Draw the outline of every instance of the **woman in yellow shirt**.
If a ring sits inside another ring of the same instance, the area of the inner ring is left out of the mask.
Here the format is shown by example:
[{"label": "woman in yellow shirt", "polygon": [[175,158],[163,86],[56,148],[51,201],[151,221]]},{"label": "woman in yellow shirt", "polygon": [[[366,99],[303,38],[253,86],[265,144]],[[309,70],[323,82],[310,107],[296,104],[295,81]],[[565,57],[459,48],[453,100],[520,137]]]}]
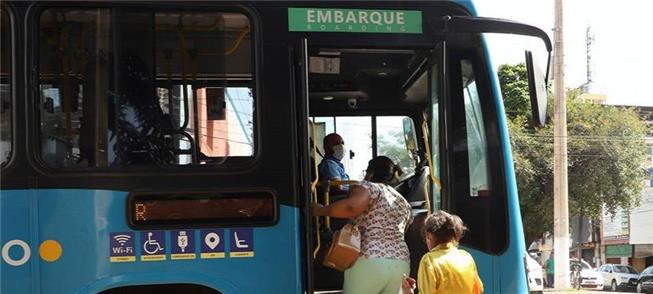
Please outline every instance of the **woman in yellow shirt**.
[{"label": "woman in yellow shirt", "polygon": [[458,242],[462,237],[466,229],[460,217],[439,210],[426,218],[423,229],[426,244],[430,251],[422,257],[419,267],[417,281],[409,277],[404,280],[402,287],[405,293],[412,293],[416,285],[419,289],[419,293],[426,294],[438,293],[475,294],[483,292],[483,285],[478,274],[474,260],[468,252],[457,248]]}]

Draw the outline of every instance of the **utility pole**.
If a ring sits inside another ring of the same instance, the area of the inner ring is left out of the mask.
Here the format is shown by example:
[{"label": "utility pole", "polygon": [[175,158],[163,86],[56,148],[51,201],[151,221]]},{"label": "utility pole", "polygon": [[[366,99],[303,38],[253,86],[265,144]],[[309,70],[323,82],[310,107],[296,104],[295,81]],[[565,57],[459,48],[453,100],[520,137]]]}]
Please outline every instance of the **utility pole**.
[{"label": "utility pole", "polygon": [[562,0],[555,0],[554,56],[554,251],[554,268],[555,272],[554,285],[555,289],[566,289],[570,288],[570,282],[569,275],[570,271],[569,262],[569,223],[567,177],[567,131],[566,108],[564,80],[563,22],[563,13]]}]

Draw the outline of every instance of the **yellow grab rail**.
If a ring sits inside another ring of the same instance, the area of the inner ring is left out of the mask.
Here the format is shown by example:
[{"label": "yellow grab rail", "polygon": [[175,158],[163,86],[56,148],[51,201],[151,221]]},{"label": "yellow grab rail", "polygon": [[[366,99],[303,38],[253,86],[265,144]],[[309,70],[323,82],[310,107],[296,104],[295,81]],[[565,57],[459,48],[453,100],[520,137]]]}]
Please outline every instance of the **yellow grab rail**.
[{"label": "yellow grab rail", "polygon": [[[311,195],[312,203],[317,203],[317,191],[318,177],[317,154],[315,141],[314,137],[315,133],[315,126],[309,119],[309,124],[311,128],[311,136],[309,136],[312,144],[311,149],[312,156],[314,159],[312,169],[313,167],[315,177],[311,183]],[[315,216],[316,232],[316,247],[313,253],[313,256],[315,259],[321,245],[320,231],[319,216]]]},{"label": "yellow grab rail", "polygon": [[[351,180],[336,180],[330,181],[332,180],[328,181],[323,181],[318,183],[318,186],[325,187],[323,195],[324,197],[324,205],[330,205],[330,197],[329,193],[330,187],[345,185],[355,185],[359,183],[359,181]],[[329,216],[325,216],[325,227],[329,230],[331,230],[330,218]]]},{"label": "yellow grab rail", "polygon": [[430,149],[429,140],[429,135],[427,122],[425,119],[422,124],[422,128],[424,144],[425,146],[428,165],[429,166],[430,176],[431,181],[438,187],[438,190],[441,190],[442,187],[441,182],[439,178],[435,176],[434,171],[432,160],[432,155]]}]

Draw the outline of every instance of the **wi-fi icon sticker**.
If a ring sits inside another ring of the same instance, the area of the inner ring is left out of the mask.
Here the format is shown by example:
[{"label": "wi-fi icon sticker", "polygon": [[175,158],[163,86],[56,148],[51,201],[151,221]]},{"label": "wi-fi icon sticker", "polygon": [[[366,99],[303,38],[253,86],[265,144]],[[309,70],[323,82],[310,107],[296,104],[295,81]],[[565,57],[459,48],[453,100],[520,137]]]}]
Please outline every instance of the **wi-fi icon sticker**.
[{"label": "wi-fi icon sticker", "polygon": [[115,235],[113,238],[122,246],[132,237],[128,235]]}]

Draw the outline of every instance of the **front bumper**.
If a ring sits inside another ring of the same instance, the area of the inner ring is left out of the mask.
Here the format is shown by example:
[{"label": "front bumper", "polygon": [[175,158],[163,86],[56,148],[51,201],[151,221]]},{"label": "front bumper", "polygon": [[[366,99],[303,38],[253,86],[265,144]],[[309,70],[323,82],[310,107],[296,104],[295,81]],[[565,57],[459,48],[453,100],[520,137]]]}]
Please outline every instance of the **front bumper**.
[{"label": "front bumper", "polygon": [[603,284],[581,284],[581,288],[586,289],[603,289]]},{"label": "front bumper", "polygon": [[619,285],[620,288],[625,289],[636,289],[637,284],[637,280],[631,280],[628,282],[621,282]]},{"label": "front bumper", "polygon": [[592,289],[603,289],[603,284],[602,280],[598,279],[582,279],[580,284],[581,288]]}]

